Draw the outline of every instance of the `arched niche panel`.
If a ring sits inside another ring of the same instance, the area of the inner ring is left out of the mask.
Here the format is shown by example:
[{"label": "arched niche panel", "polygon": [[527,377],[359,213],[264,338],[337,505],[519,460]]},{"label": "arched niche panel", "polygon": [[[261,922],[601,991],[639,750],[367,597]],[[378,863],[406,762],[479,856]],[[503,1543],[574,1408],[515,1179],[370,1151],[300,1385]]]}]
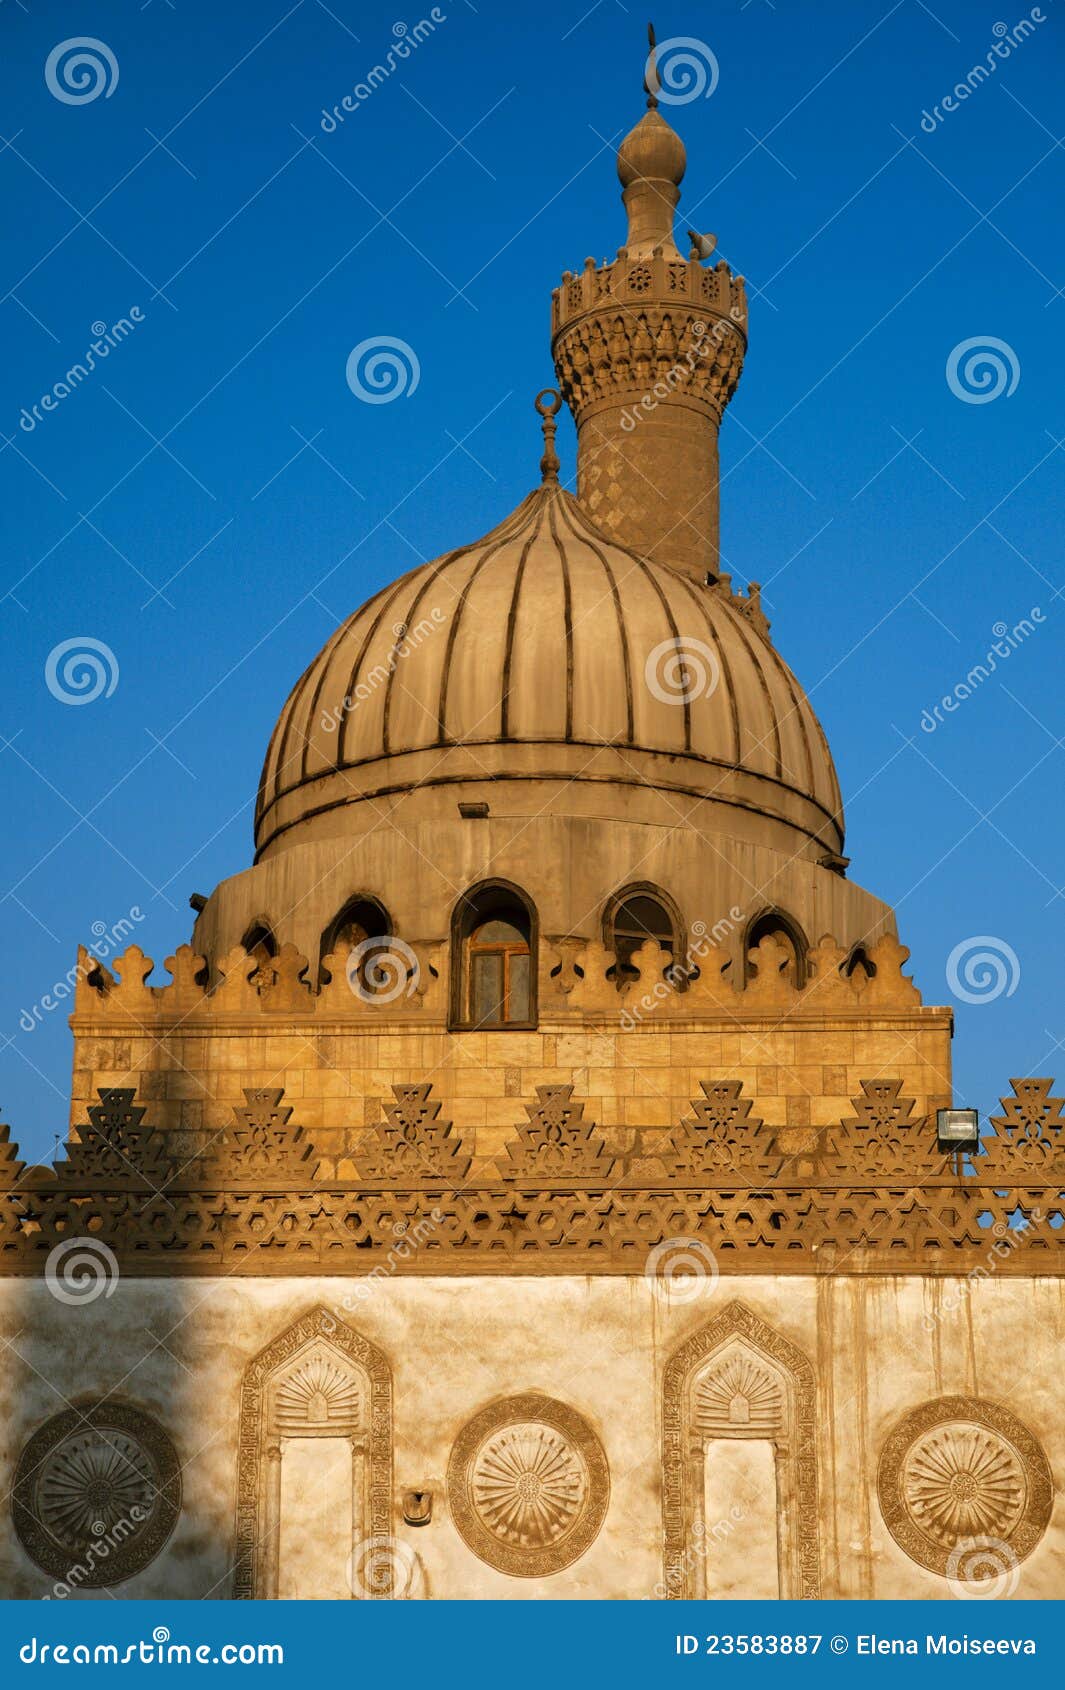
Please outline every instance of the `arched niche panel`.
[{"label": "arched niche panel", "polygon": [[[815,1379],[813,1365],[799,1348],[737,1300],[680,1346],[666,1366],[663,1392],[664,1593],[668,1598],[694,1599],[743,1593],[715,1588],[712,1574],[717,1546],[729,1543],[727,1553],[734,1563],[742,1533],[749,1543],[759,1515],[766,1539],[760,1565],[764,1584],[757,1594],[792,1598],[820,1597]],[[709,1502],[714,1488],[759,1487],[752,1514]]]},{"label": "arched niche panel", "polygon": [[375,1346],[321,1305],[298,1319],[246,1366],[240,1409],[234,1596],[239,1599],[314,1596],[390,1595],[386,1581],[371,1590],[352,1577],[350,1556],[370,1539],[386,1540],[390,1531],[392,1486],[392,1383],[387,1360]]}]

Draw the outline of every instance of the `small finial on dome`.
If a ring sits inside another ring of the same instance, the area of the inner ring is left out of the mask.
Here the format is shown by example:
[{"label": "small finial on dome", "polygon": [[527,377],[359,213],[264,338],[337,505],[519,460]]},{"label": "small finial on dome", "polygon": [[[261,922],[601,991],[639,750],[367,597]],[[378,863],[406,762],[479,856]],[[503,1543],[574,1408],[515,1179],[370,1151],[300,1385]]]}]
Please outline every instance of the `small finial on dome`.
[{"label": "small finial on dome", "polygon": [[554,446],[556,430],[555,418],[562,405],[561,394],[556,388],[545,388],[535,397],[535,408],[541,417],[544,442],[544,450],[540,464],[543,485],[557,485],[560,460]]},{"label": "small finial on dome", "polygon": [[648,32],[649,52],[645,67],[644,82],[644,89],[647,95],[647,109],[656,110],[659,104],[657,94],[659,85],[657,72],[656,37],[653,23],[648,23]]}]

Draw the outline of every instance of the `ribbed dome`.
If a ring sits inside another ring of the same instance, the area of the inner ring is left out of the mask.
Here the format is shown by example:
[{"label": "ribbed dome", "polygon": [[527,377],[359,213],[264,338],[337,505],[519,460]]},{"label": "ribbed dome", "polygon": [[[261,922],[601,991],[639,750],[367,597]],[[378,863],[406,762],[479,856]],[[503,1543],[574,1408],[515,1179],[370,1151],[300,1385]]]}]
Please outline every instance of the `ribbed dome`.
[{"label": "ribbed dome", "polygon": [[[826,740],[805,695],[777,653],[721,588],[705,588],[668,566],[646,560],[602,535],[571,495],[550,483],[534,491],[491,534],[391,583],[342,624],[300,679],[283,708],[266,756],[257,805],[257,848],[295,843],[312,817],[319,832],[344,833],[350,805],[407,792],[436,792],[442,812],[455,816],[455,785],[493,799],[501,782],[557,782],[556,810],[574,790],[598,782],[597,812],[611,814],[611,793],[641,788],[740,806],[788,823],[828,852],[842,847],[839,789]],[[692,826],[689,801],[674,819]]]}]

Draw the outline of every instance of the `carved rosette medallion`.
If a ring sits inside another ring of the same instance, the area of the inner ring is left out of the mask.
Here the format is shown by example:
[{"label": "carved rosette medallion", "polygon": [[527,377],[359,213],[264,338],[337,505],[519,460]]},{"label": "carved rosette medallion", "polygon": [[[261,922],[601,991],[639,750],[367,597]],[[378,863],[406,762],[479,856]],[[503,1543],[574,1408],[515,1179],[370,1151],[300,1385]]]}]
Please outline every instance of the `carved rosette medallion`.
[{"label": "carved rosette medallion", "polygon": [[957,1549],[972,1539],[995,1540],[1017,1564],[1031,1552],[1047,1528],[1053,1499],[1053,1483],[1047,1459],[1036,1437],[1008,1410],[995,1402],[969,1397],[937,1398],[908,1413],[891,1432],[882,1452],[878,1474],[879,1501],[885,1523],[898,1544],[915,1562],[947,1577],[957,1564]]},{"label": "carved rosette medallion", "polygon": [[609,1499],[609,1473],[605,1454],[593,1429],[576,1411],[549,1397],[531,1393],[503,1400],[480,1411],[463,1429],[454,1446],[448,1468],[448,1493],[452,1517],[467,1545],[490,1566],[515,1576],[538,1577],[562,1571],[586,1551],[600,1530]]},{"label": "carved rosette medallion", "polygon": [[27,1442],[17,1466],[12,1495],[13,1522],[21,1543],[39,1567],[62,1582],[73,1582],[80,1588],[101,1588],[121,1583],[146,1567],[165,1545],[179,1516],[181,1501],[181,1469],[171,1441],[155,1420],[129,1405],[108,1401],[73,1407],[47,1421]]}]

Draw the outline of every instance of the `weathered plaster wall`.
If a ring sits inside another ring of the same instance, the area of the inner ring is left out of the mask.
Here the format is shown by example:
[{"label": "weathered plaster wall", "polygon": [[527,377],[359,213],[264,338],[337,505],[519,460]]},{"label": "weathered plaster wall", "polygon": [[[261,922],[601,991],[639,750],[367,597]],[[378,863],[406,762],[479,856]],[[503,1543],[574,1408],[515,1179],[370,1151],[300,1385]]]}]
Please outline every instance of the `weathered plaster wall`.
[{"label": "weathered plaster wall", "polygon": [[[184,1501],[179,1523],[164,1553],[120,1590],[122,1596],[223,1597],[230,1595],[241,1380],[246,1364],[314,1304],[326,1305],[384,1352],[394,1381],[394,1486],[391,1530],[419,1556],[421,1593],[431,1597],[647,1598],[662,1580],[662,1380],[669,1355],[736,1298],[810,1359],[816,1375],[820,1556],[823,1596],[890,1598],[949,1596],[946,1580],[915,1565],[890,1537],[879,1512],[875,1473],[885,1438],[903,1413],[930,1399],[949,1394],[989,1398],[1010,1408],[1041,1441],[1058,1488],[1065,1475],[1065,1420],[1060,1411],[1060,1357],[1065,1339],[1065,1281],[1051,1279],[963,1281],[827,1276],[724,1279],[689,1300],[668,1302],[642,1278],[354,1279],[139,1281],[121,1278],[110,1295],[78,1308],[58,1302],[44,1282],[6,1280],[0,1284],[0,1336],[6,1360],[0,1378],[0,1596],[48,1595],[54,1582],[31,1563],[12,1531],[9,1491],[15,1463],[30,1434],[70,1402],[111,1394],[157,1417],[174,1441],[183,1465]],[[579,1560],[550,1578],[518,1579],[490,1569],[466,1547],[449,1516],[445,1474],[454,1439],[473,1414],[494,1399],[521,1391],[544,1392],[580,1412],[599,1436],[610,1467],[610,1500],[602,1530]],[[1017,1597],[1051,1598],[1065,1588],[1065,1507],[1058,1493],[1049,1530],[1020,1569]],[[403,1491],[428,1488],[434,1492],[433,1519],[424,1529],[404,1526],[399,1507]],[[746,1551],[741,1523],[730,1543],[740,1565]]]}]

